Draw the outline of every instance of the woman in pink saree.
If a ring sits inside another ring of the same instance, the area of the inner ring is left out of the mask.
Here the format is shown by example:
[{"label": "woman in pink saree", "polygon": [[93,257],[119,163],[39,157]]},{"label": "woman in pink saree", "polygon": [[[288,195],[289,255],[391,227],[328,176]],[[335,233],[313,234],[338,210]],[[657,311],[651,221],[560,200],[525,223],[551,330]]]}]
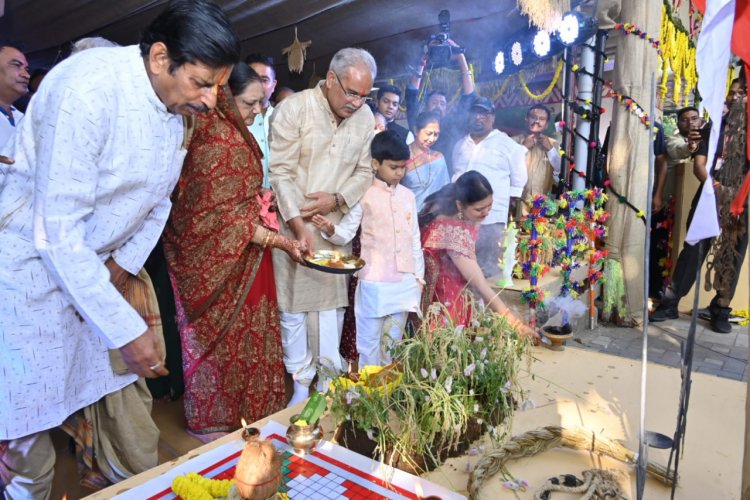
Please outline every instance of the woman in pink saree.
[{"label": "woman in pink saree", "polygon": [[423,312],[435,301],[445,306],[452,321],[457,325],[466,325],[471,319],[471,301],[467,294],[472,291],[482,299],[488,308],[506,317],[511,325],[522,335],[530,337],[535,343],[539,341],[539,334],[514,315],[486,281],[476,260],[475,247],[480,223],[490,212],[492,205],[492,189],[487,179],[478,172],[470,171],[458,178],[455,183],[446,185],[439,191],[429,196],[420,215],[420,224],[425,262],[425,277],[426,285],[423,295]]}]

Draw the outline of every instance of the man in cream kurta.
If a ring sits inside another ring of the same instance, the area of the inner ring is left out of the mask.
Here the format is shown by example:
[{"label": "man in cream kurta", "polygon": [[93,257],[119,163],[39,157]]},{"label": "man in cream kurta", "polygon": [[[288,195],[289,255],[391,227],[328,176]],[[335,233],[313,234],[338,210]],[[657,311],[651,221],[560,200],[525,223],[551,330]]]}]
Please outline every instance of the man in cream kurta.
[{"label": "man in cream kurta", "polygon": [[[282,233],[306,242],[309,250],[334,249],[347,253],[350,248],[340,248],[324,240],[309,220],[315,214],[327,215],[334,224],[356,203],[372,183],[370,145],[374,132],[374,119],[368,106],[364,105],[376,74],[375,62],[370,54],[360,49],[343,49],[334,56],[325,80],[318,87],[291,95],[275,111],[271,126],[270,182],[277,196],[279,213],[285,223],[281,228]],[[274,251],[273,255],[286,369],[295,378],[295,391],[290,406],[308,397],[309,386],[315,375],[318,355],[330,361],[334,368],[341,369],[342,363],[338,350],[344,307],[348,304],[346,276],[325,273],[296,264],[285,253]],[[326,377],[321,377],[321,388]]]},{"label": "man in cream kurta", "polygon": [[[142,46],[88,49],[58,64],[44,80],[15,136],[15,164],[3,166],[7,173],[0,195],[0,451],[0,478],[8,498],[47,498],[51,487],[55,453],[47,430],[61,424],[70,415],[131,384],[141,376],[153,377],[167,374],[155,337],[118,290],[126,273],[138,274],[159,237],[171,208],[169,196],[177,180],[186,151],[183,145],[183,115],[215,106],[216,98],[211,89],[239,58],[239,41],[218,7],[200,3],[175,13],[172,4],[144,31]],[[192,35],[204,37],[208,28],[225,36],[211,51],[199,46],[193,56],[212,63],[173,64],[171,57],[181,57],[180,51],[168,49],[165,40],[177,47]],[[157,463],[158,429],[150,422],[142,426],[155,429],[153,442],[123,442],[121,452],[153,448],[153,468]],[[110,364],[109,349],[118,349],[131,372],[119,376]],[[101,459],[97,429],[93,429],[96,461]],[[206,88],[192,85],[193,80],[206,82]],[[179,35],[168,29],[179,24]]]},{"label": "man in cream kurta", "polygon": [[[526,115],[527,133],[513,136],[513,140],[527,148],[527,181],[521,197],[523,202],[539,194],[546,195],[550,193],[559,176],[561,167],[561,156],[559,150],[559,142],[543,133],[546,129],[550,118],[550,110],[543,105],[539,104],[529,108]],[[517,217],[523,215],[524,203],[520,203]]]}]

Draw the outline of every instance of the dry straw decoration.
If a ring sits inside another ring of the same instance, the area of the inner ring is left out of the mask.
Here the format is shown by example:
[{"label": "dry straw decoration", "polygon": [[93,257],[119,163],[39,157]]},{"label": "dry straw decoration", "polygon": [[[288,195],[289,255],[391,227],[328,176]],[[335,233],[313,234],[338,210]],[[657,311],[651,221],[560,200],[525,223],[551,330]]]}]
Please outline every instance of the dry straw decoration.
[{"label": "dry straw decoration", "polygon": [[297,27],[295,27],[295,37],[291,45],[283,49],[282,50],[282,54],[286,54],[288,59],[288,71],[300,74],[302,73],[306,55],[306,49],[313,43],[309,40],[305,42],[300,41],[297,35]]},{"label": "dry straw decoration", "polygon": [[528,16],[530,23],[550,33],[557,30],[562,19],[562,14],[570,9],[570,0],[517,0],[517,4],[520,10],[521,14]]},{"label": "dry straw decoration", "polygon": [[[479,461],[470,476],[467,487],[470,500],[477,499],[480,490],[484,482],[504,469],[506,463],[512,460],[533,456],[541,452],[560,446],[578,450],[583,450],[607,456],[630,465],[637,463],[636,454],[619,443],[597,434],[583,429],[570,430],[559,426],[548,426],[523,433],[513,437],[502,446],[490,452]],[[671,485],[675,480],[673,472],[669,472],[665,467],[648,461],[647,466],[647,472],[664,483]]]}]

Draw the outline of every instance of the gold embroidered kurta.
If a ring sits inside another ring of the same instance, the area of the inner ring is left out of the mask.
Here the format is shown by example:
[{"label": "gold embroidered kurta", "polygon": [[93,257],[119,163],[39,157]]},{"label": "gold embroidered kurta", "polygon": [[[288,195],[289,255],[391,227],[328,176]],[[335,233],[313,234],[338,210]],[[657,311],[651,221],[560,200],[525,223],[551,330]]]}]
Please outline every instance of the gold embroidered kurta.
[{"label": "gold embroidered kurta", "polygon": [[[525,200],[537,194],[548,194],[551,190],[553,186],[555,178],[559,175],[560,167],[560,157],[558,152],[559,144],[554,138],[548,138],[552,147],[548,152],[538,145],[535,146],[528,150],[527,159],[527,167],[528,177],[526,185],[523,192],[522,199]],[[524,134],[513,136],[513,140],[522,145],[526,137]]]},{"label": "gold embroidered kurta", "polygon": [[[372,183],[370,145],[374,132],[374,120],[369,107],[363,106],[350,117],[338,123],[319,85],[318,87],[291,95],[277,107],[271,121],[269,179],[277,197],[279,213],[285,222],[299,216],[301,207],[307,204],[306,194],[317,192],[339,193],[343,196],[341,210],[327,215],[334,224],[357,202]],[[279,307],[282,312],[296,313],[327,310],[347,306],[347,276],[323,273],[294,263],[285,252],[274,250],[273,257]],[[314,238],[315,249],[337,249],[348,252],[349,248],[337,247],[321,237],[319,232],[308,220],[307,225]],[[281,224],[281,233],[294,238],[292,231],[286,224]]]}]

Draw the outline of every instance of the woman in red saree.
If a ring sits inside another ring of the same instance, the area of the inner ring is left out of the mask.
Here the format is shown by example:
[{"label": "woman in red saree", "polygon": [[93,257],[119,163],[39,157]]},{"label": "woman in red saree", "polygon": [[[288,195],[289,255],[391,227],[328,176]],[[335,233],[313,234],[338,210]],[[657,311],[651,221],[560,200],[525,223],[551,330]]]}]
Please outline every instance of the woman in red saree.
[{"label": "woman in red saree", "polygon": [[264,93],[259,76],[244,63],[234,67],[227,85],[219,89],[217,109],[198,118],[178,185],[173,196],[173,208],[164,235],[164,248],[174,287],[181,341],[185,382],[184,404],[188,430],[206,440],[239,427],[241,417],[251,422],[282,409],[286,403],[282,346],[270,248],[282,248],[295,260],[301,261],[301,245],[264,227],[258,197],[263,177],[260,149],[246,127],[259,111]]},{"label": "woman in red saree", "polygon": [[487,179],[478,172],[470,171],[458,178],[454,184],[449,184],[427,198],[419,218],[422,237],[422,244],[425,260],[425,277],[426,285],[422,299],[424,312],[435,301],[445,306],[452,321],[457,325],[466,325],[471,319],[471,304],[467,297],[470,288],[481,297],[490,309],[507,317],[511,325],[521,334],[532,338],[536,343],[539,339],[539,334],[515,316],[486,281],[476,259],[475,248],[480,223],[490,212],[492,205],[492,189]]}]

